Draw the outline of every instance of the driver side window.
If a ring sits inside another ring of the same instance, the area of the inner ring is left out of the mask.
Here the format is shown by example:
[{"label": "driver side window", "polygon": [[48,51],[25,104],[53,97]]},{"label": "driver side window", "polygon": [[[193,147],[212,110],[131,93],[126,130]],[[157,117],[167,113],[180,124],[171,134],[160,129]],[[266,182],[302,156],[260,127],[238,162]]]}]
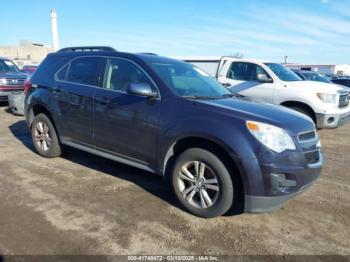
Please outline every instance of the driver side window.
[{"label": "driver side window", "polygon": [[153,91],[157,91],[152,82],[144,72],[137,66],[131,62],[123,59],[113,58],[114,59],[109,59],[106,71],[106,75],[104,87],[108,89],[119,91],[126,92],[129,87],[131,83],[148,83],[152,87]]},{"label": "driver side window", "polygon": [[271,79],[270,75],[260,66],[256,64],[243,62],[233,62],[228,72],[227,77],[234,80],[249,81],[258,81],[258,75],[265,75],[267,79]]}]

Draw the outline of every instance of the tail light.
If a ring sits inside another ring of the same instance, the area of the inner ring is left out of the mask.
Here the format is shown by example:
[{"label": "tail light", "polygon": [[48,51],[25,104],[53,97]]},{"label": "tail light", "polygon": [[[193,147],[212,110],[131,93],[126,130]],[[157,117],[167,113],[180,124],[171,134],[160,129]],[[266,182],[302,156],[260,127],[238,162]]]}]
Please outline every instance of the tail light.
[{"label": "tail light", "polygon": [[25,81],[24,87],[24,91],[26,96],[28,95],[32,86],[31,83],[30,78],[26,78],[28,79]]}]

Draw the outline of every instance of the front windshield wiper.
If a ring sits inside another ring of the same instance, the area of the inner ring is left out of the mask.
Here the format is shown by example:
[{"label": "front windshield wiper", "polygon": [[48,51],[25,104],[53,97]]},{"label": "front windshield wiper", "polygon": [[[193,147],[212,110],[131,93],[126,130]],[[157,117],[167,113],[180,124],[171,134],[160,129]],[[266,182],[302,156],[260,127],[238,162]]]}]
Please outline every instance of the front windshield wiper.
[{"label": "front windshield wiper", "polygon": [[218,97],[212,96],[203,96],[195,95],[191,96],[189,95],[185,95],[187,96],[182,96],[183,98],[188,99],[196,99],[200,100],[200,99],[202,100],[213,99],[211,100],[218,99]]}]

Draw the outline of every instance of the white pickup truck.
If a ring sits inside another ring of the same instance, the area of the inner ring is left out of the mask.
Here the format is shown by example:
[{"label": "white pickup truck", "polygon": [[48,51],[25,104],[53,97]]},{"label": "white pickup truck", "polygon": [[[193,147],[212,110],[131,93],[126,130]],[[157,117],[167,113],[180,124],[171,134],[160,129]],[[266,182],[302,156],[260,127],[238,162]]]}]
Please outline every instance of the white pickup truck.
[{"label": "white pickup truck", "polygon": [[343,87],[333,84],[309,81],[304,81],[291,70],[278,63],[266,62],[250,59],[243,59],[228,57],[223,57],[219,59],[215,58],[181,58],[182,60],[193,64],[207,72],[217,79],[224,85],[229,87],[233,91],[249,97],[275,104],[288,107],[307,115],[313,119],[318,128],[335,128],[345,123],[350,121],[349,91]]}]

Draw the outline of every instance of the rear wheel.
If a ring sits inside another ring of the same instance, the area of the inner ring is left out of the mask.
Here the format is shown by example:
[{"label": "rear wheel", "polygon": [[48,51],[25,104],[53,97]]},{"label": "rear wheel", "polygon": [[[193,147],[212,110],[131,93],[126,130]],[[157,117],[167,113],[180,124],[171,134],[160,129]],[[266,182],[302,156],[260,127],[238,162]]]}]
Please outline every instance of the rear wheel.
[{"label": "rear wheel", "polygon": [[44,114],[38,114],[34,119],[31,128],[31,132],[32,138],[35,148],[39,155],[44,157],[51,158],[57,157],[61,155],[61,148],[56,131],[52,123],[48,117]]},{"label": "rear wheel", "polygon": [[219,157],[206,150],[198,148],[193,148],[187,150],[180,155],[175,163],[172,175],[172,182],[175,193],[180,202],[186,210],[195,215],[203,217],[214,217],[222,215],[229,210],[233,203],[234,197],[234,192],[232,180],[226,167]]}]

